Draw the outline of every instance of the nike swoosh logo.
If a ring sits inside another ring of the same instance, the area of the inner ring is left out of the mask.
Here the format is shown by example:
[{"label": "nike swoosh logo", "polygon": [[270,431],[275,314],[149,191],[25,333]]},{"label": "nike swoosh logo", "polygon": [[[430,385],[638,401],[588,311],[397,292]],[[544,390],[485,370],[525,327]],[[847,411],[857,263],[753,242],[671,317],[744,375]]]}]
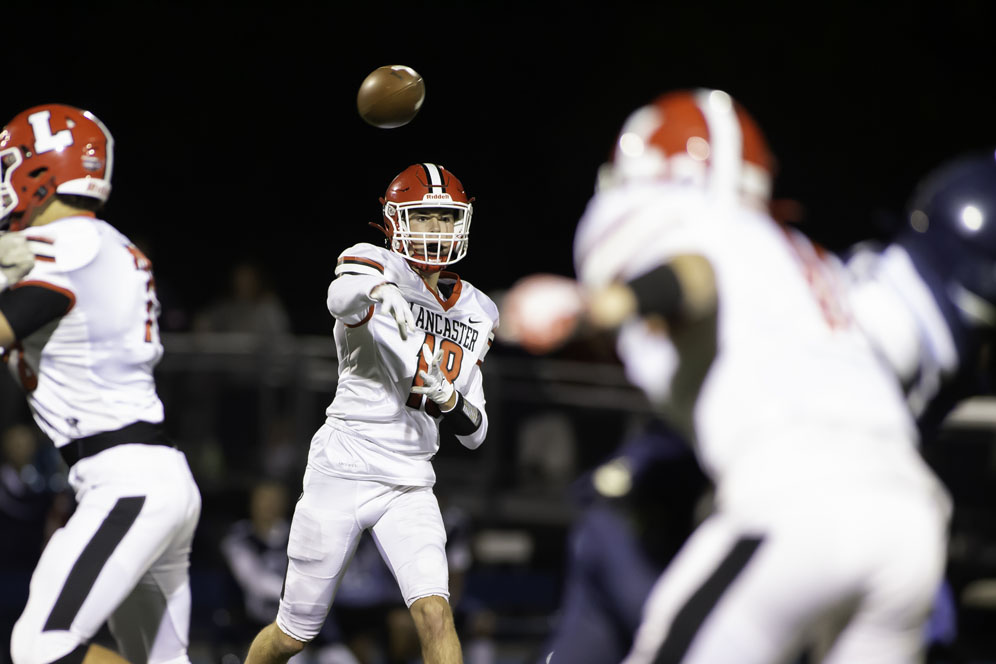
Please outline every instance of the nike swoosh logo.
[{"label": "nike swoosh logo", "polygon": [[479,324],[483,322],[482,320],[476,320],[472,317],[468,319],[468,322],[471,324]]}]

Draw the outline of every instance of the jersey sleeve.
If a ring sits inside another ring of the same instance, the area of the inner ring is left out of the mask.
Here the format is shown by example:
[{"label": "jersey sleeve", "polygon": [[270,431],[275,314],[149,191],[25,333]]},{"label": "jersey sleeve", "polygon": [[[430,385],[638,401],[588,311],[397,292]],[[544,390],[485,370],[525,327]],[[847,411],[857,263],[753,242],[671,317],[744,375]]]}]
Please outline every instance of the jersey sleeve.
[{"label": "jersey sleeve", "polygon": [[457,440],[465,447],[469,449],[476,449],[484,442],[488,429],[488,418],[485,406],[486,401],[483,389],[483,378],[480,366],[475,365],[471,370],[471,376],[465,392],[462,393],[465,400],[479,411],[481,415],[481,424],[473,433],[466,435],[456,435]]},{"label": "jersey sleeve", "polygon": [[482,365],[493,344],[500,321],[499,310],[493,301],[482,293],[483,299],[482,307],[485,313],[491,321],[491,328],[488,334],[486,342],[482,347],[477,359],[477,364]]},{"label": "jersey sleeve", "polygon": [[49,322],[67,314],[75,305],[77,296],[72,277],[72,273],[90,264],[98,254],[101,244],[100,232],[88,218],[80,218],[58,223],[54,228],[43,226],[28,229],[24,234],[35,257],[35,263],[31,270],[4,295],[1,306],[18,340],[22,339]]},{"label": "jersey sleeve", "polygon": [[381,255],[381,250],[367,243],[360,243],[347,249],[338,257],[335,272],[336,277],[344,274],[363,275],[386,278],[390,267]]},{"label": "jersey sleeve", "polygon": [[381,255],[381,251],[372,245],[361,243],[347,249],[338,257],[334,278],[328,289],[327,306],[330,314],[337,319],[341,319],[348,325],[358,325],[367,320],[372,313],[374,303],[369,294],[376,286],[386,282],[394,282],[389,264]]},{"label": "jersey sleeve", "polygon": [[19,283],[48,287],[70,293],[75,298],[71,277],[72,273],[88,265],[96,258],[101,246],[100,234],[95,225],[88,219],[81,218],[59,223],[57,230],[50,230],[45,226],[27,229],[24,234],[35,257],[35,263],[31,271]]}]

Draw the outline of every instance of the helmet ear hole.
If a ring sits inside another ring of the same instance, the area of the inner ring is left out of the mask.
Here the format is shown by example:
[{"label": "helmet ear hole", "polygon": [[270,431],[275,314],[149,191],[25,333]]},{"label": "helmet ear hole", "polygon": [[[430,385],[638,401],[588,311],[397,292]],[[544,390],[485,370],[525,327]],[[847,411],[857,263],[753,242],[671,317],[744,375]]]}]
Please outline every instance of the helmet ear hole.
[{"label": "helmet ear hole", "polygon": [[[1,202],[4,212],[25,214],[31,208],[46,201],[55,193],[95,199],[99,204],[110,196],[113,165],[114,141],[107,127],[89,111],[60,104],[45,104],[27,109],[10,120],[0,132],[0,150],[5,156],[0,172],[6,193],[17,200]],[[74,207],[92,210],[94,205],[89,203]],[[14,155],[14,162],[10,164],[8,155]]]}]

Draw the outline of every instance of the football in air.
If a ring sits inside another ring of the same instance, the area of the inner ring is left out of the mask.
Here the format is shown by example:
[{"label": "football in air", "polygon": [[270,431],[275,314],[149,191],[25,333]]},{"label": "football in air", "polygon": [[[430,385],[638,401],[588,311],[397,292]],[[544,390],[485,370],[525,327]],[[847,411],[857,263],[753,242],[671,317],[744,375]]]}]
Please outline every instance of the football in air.
[{"label": "football in air", "polygon": [[425,99],[425,85],[421,76],[412,68],[402,65],[386,65],[373,70],[363,81],[357,94],[357,108],[360,115],[367,123],[380,128],[396,128],[407,124],[416,116]]}]

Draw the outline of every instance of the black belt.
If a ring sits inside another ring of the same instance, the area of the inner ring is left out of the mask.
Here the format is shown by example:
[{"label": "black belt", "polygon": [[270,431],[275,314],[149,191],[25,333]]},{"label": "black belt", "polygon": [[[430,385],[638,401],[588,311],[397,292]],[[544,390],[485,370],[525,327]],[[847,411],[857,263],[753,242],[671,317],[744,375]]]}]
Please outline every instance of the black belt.
[{"label": "black belt", "polygon": [[79,460],[99,453],[110,448],[123,444],[133,444],[160,445],[174,447],[174,443],[167,437],[160,424],[154,424],[143,421],[138,421],[117,430],[104,432],[73,440],[58,449],[69,468]]}]

